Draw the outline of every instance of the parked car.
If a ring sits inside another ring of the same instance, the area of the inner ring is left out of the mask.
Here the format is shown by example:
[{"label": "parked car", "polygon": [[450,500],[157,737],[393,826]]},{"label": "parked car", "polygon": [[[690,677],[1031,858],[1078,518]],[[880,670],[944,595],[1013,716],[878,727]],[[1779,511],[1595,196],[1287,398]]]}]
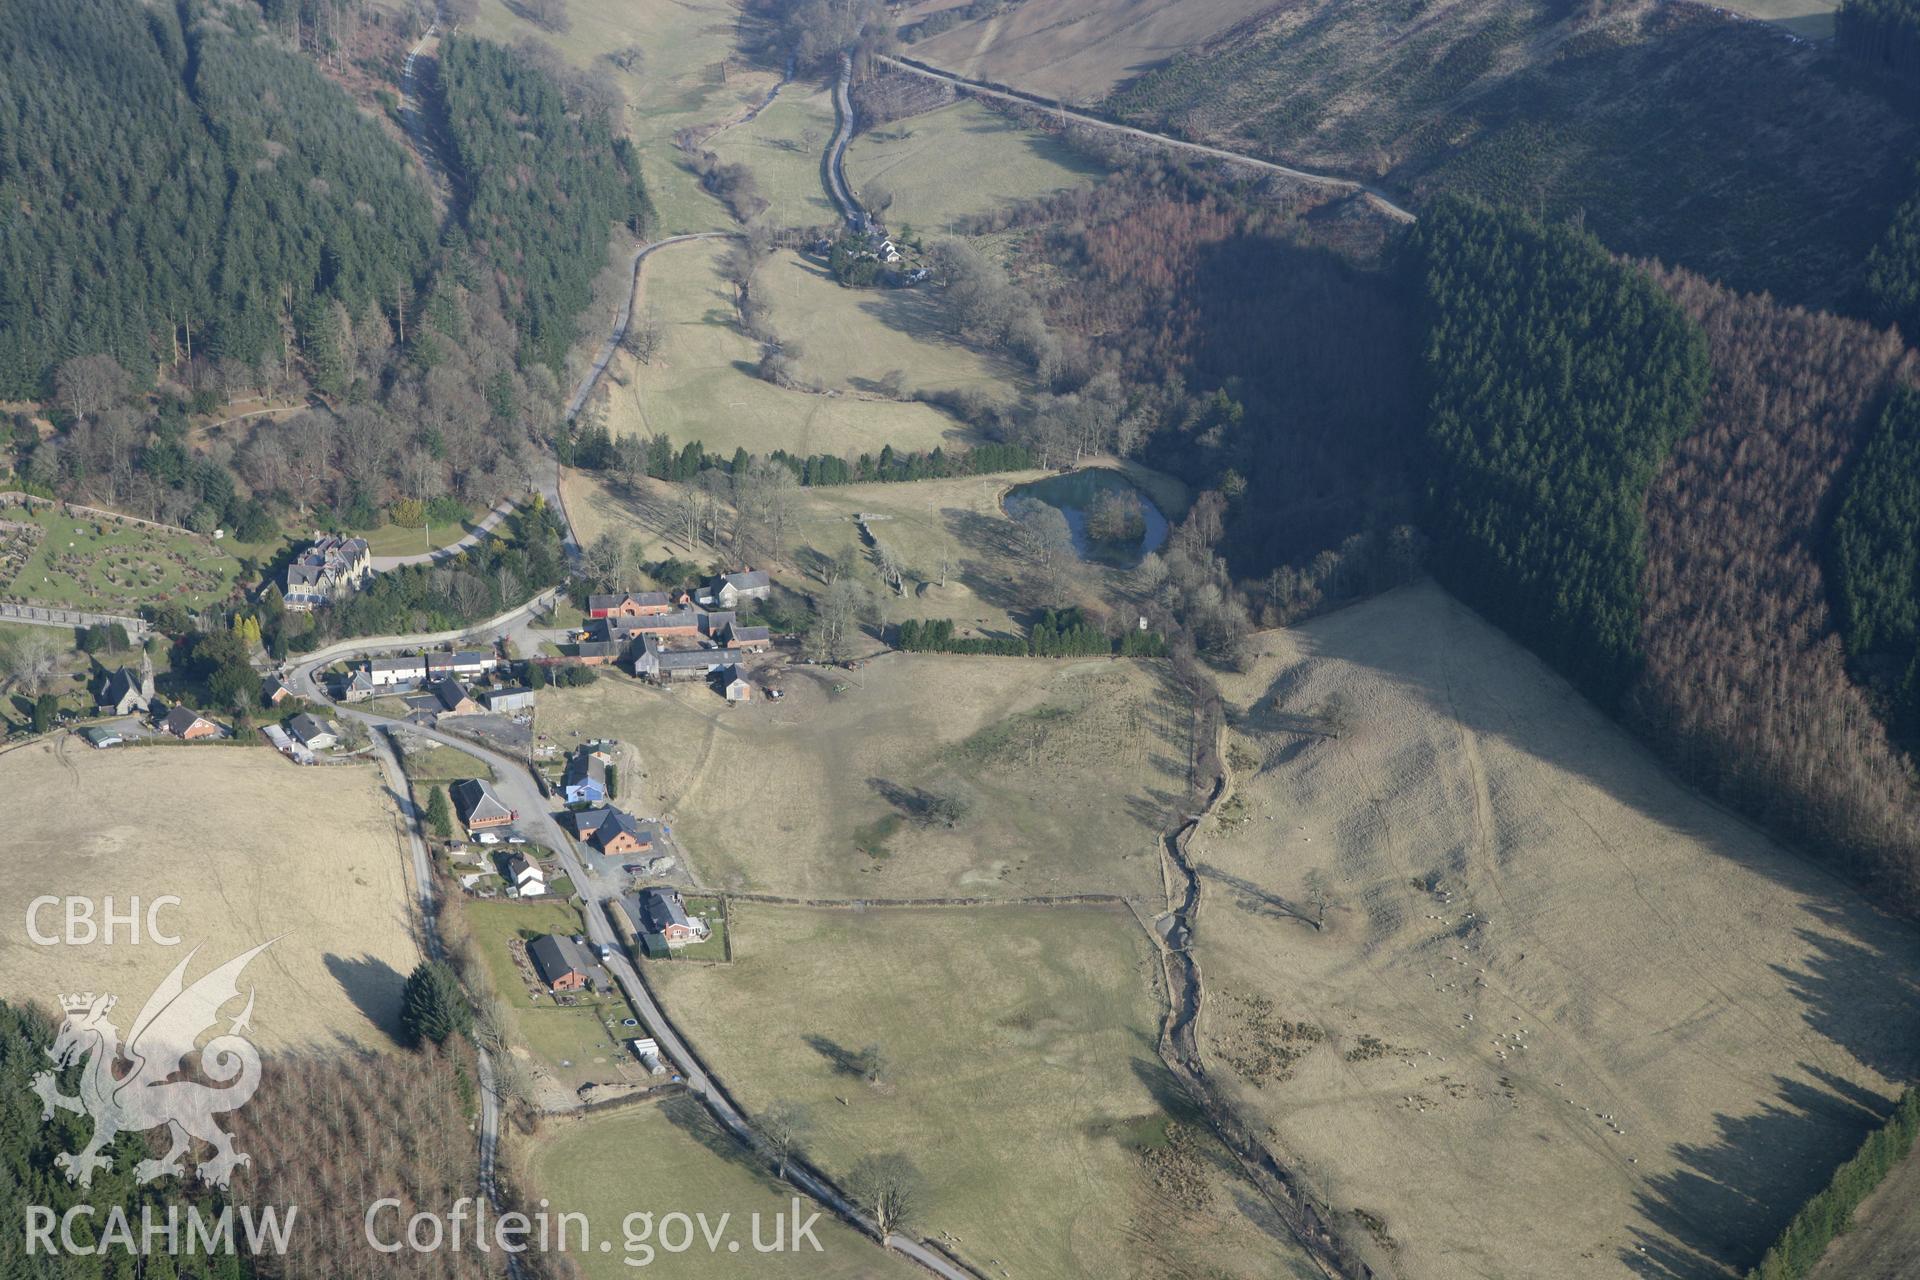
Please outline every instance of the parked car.
[{"label": "parked car", "polygon": [[506,836],[506,843],[513,845],[523,845],[529,842],[526,838],[517,834]]},{"label": "parked car", "polygon": [[501,837],[496,833],[489,831],[484,831],[477,834],[475,838],[479,843],[489,845],[501,843]]}]

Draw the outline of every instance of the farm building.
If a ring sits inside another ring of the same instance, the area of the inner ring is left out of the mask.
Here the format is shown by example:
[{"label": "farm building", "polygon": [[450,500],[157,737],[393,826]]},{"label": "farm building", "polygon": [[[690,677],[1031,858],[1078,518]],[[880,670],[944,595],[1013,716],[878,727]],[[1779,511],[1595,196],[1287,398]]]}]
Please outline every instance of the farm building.
[{"label": "farm building", "polygon": [[160,727],[167,733],[177,738],[189,741],[217,737],[222,733],[217,724],[189,708],[177,705],[170,710],[162,720]]},{"label": "farm building", "polygon": [[562,782],[563,796],[567,804],[603,804],[609,797],[606,772],[608,759],[604,753],[582,747],[569,758]]},{"label": "farm building", "polygon": [[678,679],[703,678],[722,667],[734,664],[741,655],[741,651],[733,648],[703,648],[683,650],[670,650],[661,645],[656,637],[647,636],[633,655],[633,671],[636,676],[662,681]]},{"label": "farm building", "polygon": [[574,659],[585,665],[602,665],[617,662],[625,651],[626,646],[623,641],[607,640],[587,640],[577,643]]},{"label": "farm building", "polygon": [[741,666],[735,664],[721,670],[722,691],[728,702],[743,702],[751,699],[751,686]]},{"label": "farm building", "polygon": [[629,592],[589,596],[587,616],[594,619],[617,617],[635,617],[669,612],[677,602],[673,596],[665,592]]},{"label": "farm building", "polygon": [[586,987],[594,965],[581,943],[566,935],[549,934],[533,940],[527,947],[528,956],[542,982],[552,991],[579,991]]},{"label": "farm building", "polygon": [[535,705],[535,693],[525,686],[509,686],[483,691],[479,696],[489,712],[508,713],[533,709]]},{"label": "farm building", "polygon": [[83,735],[90,744],[98,750],[122,744],[123,738],[119,731],[106,726],[94,726],[84,730]]},{"label": "farm building", "polygon": [[480,779],[463,779],[452,784],[450,794],[463,824],[470,830],[478,830],[507,825],[517,819],[517,812],[501,801],[489,783]]}]

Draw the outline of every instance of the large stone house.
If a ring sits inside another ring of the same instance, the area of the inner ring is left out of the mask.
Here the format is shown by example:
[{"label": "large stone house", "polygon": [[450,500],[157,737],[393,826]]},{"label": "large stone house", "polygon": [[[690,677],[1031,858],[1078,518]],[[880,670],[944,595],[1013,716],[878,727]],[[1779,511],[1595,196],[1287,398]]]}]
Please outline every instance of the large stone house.
[{"label": "large stone house", "polygon": [[287,567],[284,582],[284,605],[289,611],[306,612],[324,605],[362,584],[372,572],[370,549],[367,540],[329,535],[318,540],[297,556]]},{"label": "large stone house", "polygon": [[727,610],[736,609],[742,599],[765,599],[770,595],[771,585],[769,574],[765,571],[746,571],[721,575],[709,580],[699,602],[713,608]]}]

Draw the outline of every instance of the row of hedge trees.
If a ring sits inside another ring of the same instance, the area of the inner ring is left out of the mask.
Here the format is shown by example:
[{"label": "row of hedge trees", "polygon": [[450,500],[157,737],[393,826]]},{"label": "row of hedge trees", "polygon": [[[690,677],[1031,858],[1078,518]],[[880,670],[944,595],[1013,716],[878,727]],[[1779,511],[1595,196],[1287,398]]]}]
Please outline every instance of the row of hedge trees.
[{"label": "row of hedge trees", "polygon": [[[901,451],[888,444],[877,453],[862,453],[856,459],[827,454],[800,455],[777,449],[767,459],[787,467],[804,487],[940,479],[1033,469],[1039,466],[1035,452],[1023,445],[992,442],[958,450]],[[651,478],[678,483],[690,482],[705,470],[718,469],[731,474],[743,472],[754,458],[741,447],[731,457],[710,451],[698,440],[677,448],[663,432],[644,439],[614,439],[602,425],[592,424],[582,427],[564,447],[562,460],[571,466],[598,471],[642,471]]]},{"label": "row of hedge trees", "polygon": [[1157,632],[1130,629],[1114,639],[1092,624],[1078,608],[1061,611],[1046,610],[1026,637],[996,636],[958,637],[950,619],[908,620],[898,625],[895,645],[904,651],[983,655],[1053,657],[1092,656],[1161,657],[1167,653],[1164,638]]}]

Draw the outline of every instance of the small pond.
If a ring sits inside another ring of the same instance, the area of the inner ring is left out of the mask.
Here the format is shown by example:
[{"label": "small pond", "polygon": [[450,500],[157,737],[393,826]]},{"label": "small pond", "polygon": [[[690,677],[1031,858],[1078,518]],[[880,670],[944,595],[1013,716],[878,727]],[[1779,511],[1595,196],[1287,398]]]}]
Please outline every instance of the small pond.
[{"label": "small pond", "polygon": [[1017,518],[1030,504],[1043,503],[1060,511],[1066,520],[1074,548],[1081,559],[1121,567],[1131,567],[1167,542],[1169,522],[1152,501],[1122,472],[1106,468],[1088,468],[1016,486],[1008,492],[1002,505],[1009,515]]}]

